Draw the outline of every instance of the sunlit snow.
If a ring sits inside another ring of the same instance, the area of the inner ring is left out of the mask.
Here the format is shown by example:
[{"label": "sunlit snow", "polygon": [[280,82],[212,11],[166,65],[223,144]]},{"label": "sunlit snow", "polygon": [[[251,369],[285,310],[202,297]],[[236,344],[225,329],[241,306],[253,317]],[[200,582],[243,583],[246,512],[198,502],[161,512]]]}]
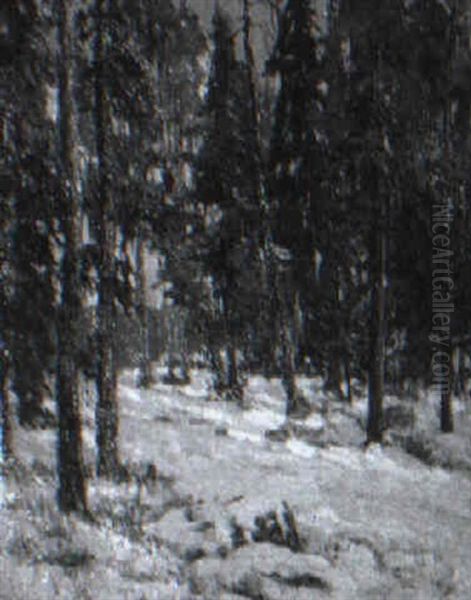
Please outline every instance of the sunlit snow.
[{"label": "sunlit snow", "polygon": [[[336,598],[341,600],[366,599],[466,599],[471,597],[471,467],[469,441],[470,410],[466,404],[456,401],[457,433],[441,437],[434,431],[437,407],[434,399],[422,393],[417,427],[437,439],[436,456],[457,466],[449,469],[424,464],[398,447],[373,445],[364,449],[365,392],[355,397],[353,406],[330,399],[323,393],[321,380],[299,377],[297,383],[314,410],[306,420],[286,420],[281,380],[253,376],[247,381],[243,406],[213,398],[210,372],[192,370],[190,385],[172,386],[162,383],[165,368],[155,368],[156,383],[149,391],[136,388],[136,372],[125,370],[120,377],[121,426],[120,439],[122,460],[140,474],[148,463],[155,463],[158,475],[156,482],[141,483],[135,478],[118,485],[90,479],[89,501],[97,523],[60,517],[55,507],[54,490],[55,436],[52,430],[42,431],[15,429],[15,441],[24,476],[3,482],[3,505],[0,515],[0,575],[5,599],[31,600],[57,598],[220,600],[224,598],[259,597],[270,599]],[[291,507],[304,543],[303,551],[295,554],[289,547],[252,540],[255,519],[273,510],[282,521],[283,500]],[[85,460],[91,469],[94,461],[93,386],[89,387],[84,417]],[[89,557],[85,566],[71,568],[59,565],[62,555]],[[246,543],[233,547],[233,522],[242,528]],[[266,432],[288,431],[285,441],[273,439]],[[386,397],[387,405],[398,401],[392,396]]]}]

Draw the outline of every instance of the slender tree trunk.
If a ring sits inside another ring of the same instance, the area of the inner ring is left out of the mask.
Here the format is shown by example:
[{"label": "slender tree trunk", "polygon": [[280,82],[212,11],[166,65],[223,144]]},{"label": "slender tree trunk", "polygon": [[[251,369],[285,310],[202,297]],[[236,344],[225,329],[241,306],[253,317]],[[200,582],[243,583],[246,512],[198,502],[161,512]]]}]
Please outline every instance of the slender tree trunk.
[{"label": "slender tree trunk", "polygon": [[279,294],[276,267],[276,262],[274,254],[272,235],[269,223],[269,207],[264,205],[262,218],[263,234],[263,263],[262,271],[264,275],[263,279],[265,287],[265,294],[266,300],[265,307],[266,313],[262,322],[262,327],[269,336],[266,346],[264,343],[264,372],[266,377],[270,378],[279,371],[277,357],[277,352],[280,346],[281,335],[280,334],[280,326],[281,322],[280,311],[281,304]]},{"label": "slender tree trunk", "polygon": [[343,399],[342,384],[342,374],[341,363],[340,348],[338,348],[337,344],[334,344],[333,353],[328,363],[327,378],[325,389],[333,392],[337,399]]},{"label": "slender tree trunk", "polygon": [[449,359],[450,373],[447,381],[441,385],[440,426],[442,433],[452,433],[454,429],[453,406],[452,402],[453,384],[453,379],[452,352],[449,352]]},{"label": "slender tree trunk", "polygon": [[383,426],[383,405],[385,358],[386,293],[385,285],[386,273],[386,260],[385,199],[378,195],[377,201],[381,203],[381,207],[375,209],[377,216],[371,235],[372,239],[370,253],[372,285],[370,332],[370,349],[368,383],[368,409],[367,432],[367,443],[382,442]]},{"label": "slender tree trunk", "polygon": [[178,342],[182,382],[186,384],[190,382],[190,378],[188,360],[188,351],[187,328],[187,324],[188,316],[186,307],[180,307],[179,312]]},{"label": "slender tree trunk", "polygon": [[454,394],[463,400],[467,400],[467,381],[466,376],[465,353],[462,348],[457,348],[455,351],[456,354],[455,359],[456,370],[455,373]]},{"label": "slender tree trunk", "polygon": [[137,314],[139,322],[140,341],[139,356],[139,380],[138,382],[139,386],[146,388],[150,386],[153,380],[152,376],[151,367],[149,337],[149,312],[146,300],[146,282],[144,252],[144,245],[142,233],[139,229],[137,234],[136,245],[136,270],[137,292]]},{"label": "slender tree trunk", "polygon": [[[251,41],[251,29],[252,29],[249,0],[243,0],[243,33],[244,53],[248,79],[248,86],[250,102],[252,134],[257,144],[257,150],[259,150],[259,125],[257,96],[256,91],[255,64]],[[261,157],[256,156],[258,161]],[[260,169],[260,163],[257,168]]]},{"label": "slender tree trunk", "polygon": [[350,366],[350,362],[349,357],[347,352],[345,352],[344,357],[344,367],[346,386],[347,390],[346,395],[347,402],[352,405],[353,399],[351,381]]},{"label": "slender tree trunk", "polygon": [[282,358],[282,383],[286,393],[286,416],[294,415],[297,411],[297,396],[295,380],[295,365],[293,347],[290,339],[290,333],[288,324],[284,321],[281,326]]},{"label": "slender tree trunk", "polygon": [[[283,281],[279,282],[277,277],[276,286],[276,292],[278,299],[278,308],[279,328],[282,359],[281,371],[282,383],[286,393],[286,416],[292,416],[299,415],[303,408],[302,397],[296,388],[295,377],[296,370],[295,361],[295,329],[293,311],[294,313],[294,302],[291,278],[288,273],[284,273]],[[279,298],[279,293],[283,293],[283,299]]]},{"label": "slender tree trunk", "polygon": [[5,461],[13,457],[13,435],[11,417],[11,409],[9,400],[8,381],[8,360],[6,350],[0,348],[0,415],[1,421],[2,443],[1,452]]},{"label": "slender tree trunk", "polygon": [[[454,383],[454,367],[452,341],[451,342],[452,327],[451,322],[448,333],[449,338],[446,352],[448,356],[447,364],[449,368],[448,376],[441,386],[440,428],[443,433],[450,433],[454,431],[454,423],[452,398]],[[444,105],[443,112],[444,148],[443,156],[445,164],[448,165],[454,161],[454,150],[451,132],[452,113],[451,108],[451,103],[447,98]],[[454,200],[458,195],[458,186],[455,181],[450,181],[448,190],[452,203],[452,207],[451,214],[453,215],[455,205]],[[450,64],[453,59],[453,49],[450,42]],[[450,250],[452,250],[452,240],[450,240]],[[451,177],[457,177],[453,172]]]},{"label": "slender tree trunk", "polygon": [[[350,377],[348,355],[348,342],[344,314],[345,310],[342,305],[341,298],[341,285],[338,275],[335,278],[335,290],[336,322],[336,331],[337,337],[335,353],[338,361],[338,368],[339,372],[338,383],[336,387],[336,392],[339,399],[343,400],[347,399],[350,404],[351,400]],[[343,384],[346,384],[346,394],[344,393]]]},{"label": "slender tree trunk", "polygon": [[173,324],[174,338],[174,367],[179,369],[177,380],[179,384],[187,384],[190,380],[188,368],[187,352],[188,352],[186,340],[185,324],[186,322],[186,309],[179,305],[174,306],[175,311]]},{"label": "slender tree trunk", "polygon": [[79,261],[79,206],[78,193],[75,178],[75,166],[73,140],[73,102],[71,68],[71,18],[66,0],[57,0],[58,30],[59,125],[60,129],[60,222],[65,241],[60,271],[61,291],[61,303],[59,310],[56,385],[56,397],[58,409],[59,431],[57,464],[59,480],[58,501],[60,510],[66,513],[74,511],[87,513],[87,499],[82,450],[82,434],[80,413],[79,378],[76,357],[78,345],[78,326],[81,308]]},{"label": "slender tree trunk", "polygon": [[182,381],[186,384],[190,383],[190,376],[186,349],[184,349],[181,354],[181,371]]},{"label": "slender tree trunk", "polygon": [[[335,311],[333,315],[332,332],[332,351],[330,355],[327,374],[326,389],[332,391],[338,399],[343,399],[342,382],[342,347],[345,343],[345,339],[343,339],[343,328],[340,321],[342,317],[342,309],[340,301],[340,286],[336,272],[337,265],[332,264],[330,259],[326,258],[329,286],[331,290],[332,298]],[[329,253],[327,252],[327,258]]]},{"label": "slender tree trunk", "polygon": [[229,389],[234,389],[238,386],[239,382],[238,368],[237,353],[235,346],[230,338],[226,349],[227,365],[227,371],[228,375],[227,380]]},{"label": "slender tree trunk", "polygon": [[221,359],[218,347],[210,340],[209,347],[209,357],[211,369],[215,375],[215,384],[214,386],[217,393],[223,392],[226,386],[225,382],[224,373],[224,366]]},{"label": "slender tree trunk", "polygon": [[227,290],[223,294],[223,306],[222,308],[224,323],[226,342],[225,352],[226,356],[226,378],[225,376],[226,387],[230,390],[236,392],[239,387],[239,374],[237,354],[237,349],[235,339],[234,329],[232,325],[232,316],[231,303],[228,296],[231,292]]},{"label": "slender tree trunk", "polygon": [[168,308],[167,317],[167,346],[168,350],[167,369],[167,382],[170,384],[175,384],[178,379],[175,372],[177,365],[177,361],[176,357],[177,353],[177,321],[176,306],[174,304]]},{"label": "slender tree trunk", "polygon": [[119,464],[118,447],[118,431],[117,374],[114,343],[116,319],[115,296],[115,278],[114,257],[116,232],[112,219],[114,208],[109,186],[110,175],[107,142],[107,133],[110,127],[110,110],[105,81],[107,33],[105,23],[108,12],[108,0],[96,0],[96,10],[97,28],[95,44],[95,118],[98,167],[98,240],[99,250],[97,324],[98,334],[98,363],[97,386],[98,398],[96,412],[97,472],[99,476],[111,478],[116,472]]}]

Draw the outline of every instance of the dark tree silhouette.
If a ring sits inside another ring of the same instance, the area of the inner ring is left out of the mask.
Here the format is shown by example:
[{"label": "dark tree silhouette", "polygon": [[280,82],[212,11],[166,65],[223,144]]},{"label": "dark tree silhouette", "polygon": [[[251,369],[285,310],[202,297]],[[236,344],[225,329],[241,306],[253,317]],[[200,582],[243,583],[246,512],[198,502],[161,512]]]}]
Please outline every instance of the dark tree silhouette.
[{"label": "dark tree silhouette", "polygon": [[61,231],[64,237],[64,245],[60,268],[61,299],[59,308],[58,331],[58,350],[56,380],[56,395],[58,411],[59,427],[58,453],[57,458],[59,481],[58,500],[60,509],[66,513],[74,511],[87,512],[87,499],[82,450],[82,435],[79,402],[79,385],[77,361],[78,339],[78,330],[81,306],[79,247],[80,241],[79,218],[79,201],[74,154],[74,102],[72,90],[73,76],[71,53],[72,41],[72,15],[65,0],[57,0],[56,7],[58,22],[58,66],[60,150],[58,163],[60,177],[58,208]]},{"label": "dark tree silhouette", "polygon": [[96,147],[98,166],[97,209],[97,242],[99,250],[98,273],[97,335],[98,355],[97,388],[98,398],[96,412],[97,471],[99,476],[112,477],[117,473],[119,463],[118,444],[118,434],[119,420],[117,394],[117,372],[115,350],[115,329],[116,325],[115,286],[116,277],[114,256],[116,241],[116,229],[113,221],[114,206],[110,183],[111,174],[109,139],[111,126],[110,103],[106,72],[108,55],[109,33],[108,25],[110,18],[108,0],[97,0],[95,5],[96,13],[96,33],[94,50],[95,88],[95,113]]}]

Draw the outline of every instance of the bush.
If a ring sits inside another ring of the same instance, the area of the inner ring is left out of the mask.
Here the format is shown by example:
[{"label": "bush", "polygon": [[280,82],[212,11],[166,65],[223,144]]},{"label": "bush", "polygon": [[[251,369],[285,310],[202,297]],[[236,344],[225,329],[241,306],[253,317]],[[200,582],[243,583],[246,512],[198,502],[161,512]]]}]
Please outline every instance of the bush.
[{"label": "bush", "polygon": [[407,453],[415,457],[428,466],[435,466],[437,462],[434,449],[433,442],[423,434],[414,434],[406,436],[402,439],[402,446]]},{"label": "bush", "polygon": [[405,429],[412,428],[415,424],[415,416],[414,409],[411,405],[404,404],[398,404],[386,407],[384,411],[384,425],[386,429]]},{"label": "bush", "polygon": [[276,511],[268,511],[265,515],[255,517],[254,522],[255,528],[252,532],[252,537],[253,541],[258,543],[269,542],[277,545],[289,547],[293,552],[301,552],[304,548],[305,544],[298,532],[298,528],[294,514],[287,502],[283,501],[283,507],[282,516],[283,526],[281,525]]}]

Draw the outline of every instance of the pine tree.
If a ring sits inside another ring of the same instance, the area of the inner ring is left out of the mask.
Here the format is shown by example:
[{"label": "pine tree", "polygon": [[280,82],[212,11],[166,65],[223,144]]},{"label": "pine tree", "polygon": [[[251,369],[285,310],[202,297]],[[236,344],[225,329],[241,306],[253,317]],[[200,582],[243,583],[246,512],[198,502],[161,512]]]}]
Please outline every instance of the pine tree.
[{"label": "pine tree", "polygon": [[[0,426],[2,445],[0,452],[6,460],[13,455],[12,422],[13,415],[11,411],[9,391],[9,374],[11,366],[11,347],[14,334],[14,324],[11,317],[11,303],[12,269],[13,260],[12,253],[12,246],[10,237],[14,214],[11,193],[14,182],[5,176],[4,181],[4,193],[0,199],[0,332]],[[12,164],[14,153],[11,141],[4,135],[2,146],[5,159],[5,163],[9,168]],[[3,69],[0,65],[0,72],[3,76]]]},{"label": "pine tree", "polygon": [[79,251],[80,238],[79,221],[79,203],[74,152],[74,102],[72,90],[73,76],[70,48],[72,32],[71,13],[65,0],[57,0],[56,6],[58,21],[58,61],[59,114],[58,118],[60,131],[59,158],[58,162],[60,183],[57,207],[64,244],[60,268],[61,299],[59,309],[58,334],[58,350],[56,380],[56,391],[59,425],[58,455],[57,460],[59,480],[58,501],[60,509],[67,513],[74,511],[87,513],[87,497],[82,452],[82,437],[80,411],[79,378],[77,363],[78,330],[81,306]]},{"label": "pine tree", "polygon": [[10,361],[8,346],[5,337],[9,327],[8,325],[7,312],[8,311],[7,304],[3,290],[6,285],[5,269],[5,257],[3,243],[0,252],[0,291],[0,324],[0,328],[3,333],[0,339],[0,429],[1,441],[0,452],[4,461],[13,456],[12,417],[10,402],[9,389],[8,389]]},{"label": "pine tree", "polygon": [[94,52],[95,86],[95,111],[96,149],[98,164],[97,211],[97,243],[99,251],[98,272],[97,337],[98,353],[97,391],[98,395],[96,415],[97,470],[98,476],[111,477],[117,473],[119,463],[118,450],[118,424],[117,373],[114,340],[116,323],[115,288],[115,269],[114,256],[116,241],[116,231],[114,221],[114,204],[110,186],[112,175],[110,161],[109,137],[111,128],[110,101],[106,73],[109,38],[109,6],[107,0],[96,0],[96,32]]},{"label": "pine tree", "polygon": [[455,212],[455,227],[453,232],[455,256],[455,284],[458,292],[454,295],[455,309],[453,321],[452,335],[455,341],[456,366],[454,390],[456,394],[466,398],[468,394],[467,386],[466,357],[471,352],[470,340],[468,335],[470,315],[466,307],[470,306],[469,274],[470,256],[469,234],[470,230],[470,183],[469,179],[470,165],[470,131],[471,93],[469,76],[471,65],[469,53],[470,47],[469,37],[470,15],[465,2],[455,2],[455,25],[456,31],[452,78],[450,89],[451,99],[457,109],[453,123],[454,153],[457,163],[456,175],[458,180],[457,206]]},{"label": "pine tree", "polygon": [[202,147],[197,162],[196,198],[207,207],[206,232],[209,248],[205,259],[207,271],[212,278],[216,311],[219,322],[219,335],[212,335],[209,343],[215,367],[219,370],[218,348],[222,339],[226,357],[226,370],[219,378],[222,386],[227,387],[239,396],[240,392],[237,351],[246,321],[245,315],[250,306],[243,301],[248,291],[244,286],[243,273],[254,268],[257,251],[256,233],[260,219],[259,190],[259,176],[253,168],[253,160],[258,161],[254,135],[248,136],[247,123],[252,124],[252,109],[250,101],[245,67],[236,59],[233,36],[227,19],[218,8],[213,17],[214,34],[214,49],[206,103],[206,130]]},{"label": "pine tree", "polygon": [[10,176],[5,178],[5,193],[12,203],[9,237],[11,241],[10,282],[12,291],[8,301],[8,312],[15,331],[8,341],[13,388],[19,400],[18,411],[21,425],[37,426],[42,413],[42,399],[46,391],[47,372],[52,370],[55,352],[54,341],[54,295],[52,289],[52,277],[54,262],[50,242],[52,202],[55,192],[53,133],[46,112],[46,90],[45,79],[50,82],[53,77],[52,54],[48,43],[51,27],[41,8],[32,2],[19,3],[7,2],[5,13],[5,34],[2,38],[2,75],[10,84],[11,94],[2,98],[2,111],[5,121],[4,149]]},{"label": "pine tree", "polygon": [[388,309],[386,288],[388,261],[390,210],[391,203],[396,203],[401,193],[402,183],[398,178],[397,162],[400,150],[400,131],[397,124],[402,88],[401,76],[403,55],[400,49],[403,33],[401,7],[393,2],[379,7],[371,7],[367,14],[356,2],[341,2],[339,23],[348,42],[350,69],[348,81],[348,95],[347,116],[351,121],[350,147],[357,143],[357,154],[351,162],[350,171],[355,182],[354,191],[359,198],[364,193],[364,209],[366,218],[362,228],[362,243],[368,254],[369,302],[368,397],[369,408],[367,428],[367,442],[381,441],[383,429],[382,414]]},{"label": "pine tree", "polygon": [[272,334],[276,319],[277,290],[275,258],[273,244],[273,234],[271,230],[265,150],[262,135],[262,111],[259,96],[258,82],[252,38],[253,27],[250,0],[243,0],[243,54],[246,73],[250,116],[244,135],[248,146],[253,149],[253,160],[255,196],[259,211],[255,241],[259,263],[254,265],[257,281],[257,289],[253,291],[253,304],[258,308],[258,317],[250,320],[254,326],[249,329],[244,353],[245,359],[252,368],[262,366],[265,373],[269,376],[276,372],[276,346],[272,340],[278,336]]},{"label": "pine tree", "polygon": [[[391,295],[396,299],[393,326],[402,328],[407,337],[407,347],[404,351],[404,377],[409,376],[430,382],[433,347],[429,338],[432,320],[433,278],[435,266],[430,256],[433,240],[431,225],[433,221],[432,207],[442,205],[451,214],[466,214],[466,167],[462,170],[461,164],[466,164],[466,129],[461,118],[467,113],[466,87],[461,76],[466,69],[466,53],[460,46],[465,36],[460,24],[463,20],[464,6],[459,1],[450,8],[439,2],[415,3],[409,7],[403,42],[404,53],[402,71],[406,73],[408,94],[401,99],[400,113],[415,125],[409,132],[398,135],[401,145],[401,163],[395,162],[408,191],[395,207],[392,222],[397,232],[397,243],[392,244],[391,259],[394,276]],[[441,427],[443,431],[453,430],[451,394],[454,386],[452,367],[450,376],[443,386],[441,397]],[[460,241],[466,239],[458,233],[462,221],[453,217],[450,221],[450,248],[456,257]],[[457,314],[451,315],[448,363],[451,367],[457,339]],[[453,285],[459,295],[465,288],[457,278]],[[454,299],[454,291],[450,296],[450,304]],[[467,319],[462,312],[458,319]]]},{"label": "pine tree", "polygon": [[321,146],[319,142],[319,115],[321,111],[321,95],[317,89],[320,70],[316,37],[316,25],[315,14],[307,0],[290,0],[282,13],[278,38],[268,65],[270,72],[279,76],[279,90],[276,104],[269,165],[270,193],[273,205],[270,209],[274,221],[273,234],[275,242],[285,250],[280,254],[289,259],[282,267],[276,286],[275,308],[279,321],[283,381],[287,392],[287,414],[293,414],[303,409],[303,401],[295,386],[294,377],[296,365],[300,358],[297,354],[305,311],[306,290],[314,283],[312,261],[314,249],[314,216],[319,198],[317,180],[321,163]]}]

